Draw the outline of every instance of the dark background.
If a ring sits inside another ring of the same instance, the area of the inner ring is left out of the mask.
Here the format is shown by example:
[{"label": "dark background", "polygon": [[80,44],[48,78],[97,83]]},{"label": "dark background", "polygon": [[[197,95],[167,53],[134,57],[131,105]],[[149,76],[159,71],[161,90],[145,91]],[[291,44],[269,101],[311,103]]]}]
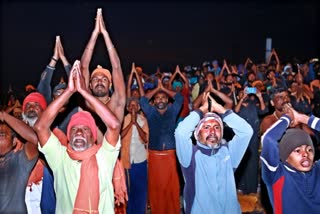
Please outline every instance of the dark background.
[{"label": "dark background", "polygon": [[[173,71],[175,64],[200,66],[204,60],[211,61],[215,59],[236,63],[244,63],[248,56],[256,63],[264,61],[266,37],[272,38],[272,47],[276,49],[282,62],[296,59],[306,59],[319,56],[320,37],[319,26],[319,4],[315,1],[280,1],[276,2],[264,1],[244,1],[240,2],[232,1],[197,2],[160,2],[150,3],[146,2],[82,1],[50,1],[2,1],[1,6],[1,88],[2,92],[6,92],[10,83],[14,90],[22,90],[25,85],[30,83],[36,86],[43,70],[48,63],[53,53],[55,36],[60,34],[66,55],[71,65],[75,59],[79,59],[92,32],[97,8],[102,8],[106,26],[120,57],[124,73],[129,74],[132,61],[142,67],[145,73],[156,72],[157,65],[163,71]],[[98,64],[111,68],[102,37],[98,41],[91,65],[93,69]],[[56,70],[63,69],[60,62]]]}]

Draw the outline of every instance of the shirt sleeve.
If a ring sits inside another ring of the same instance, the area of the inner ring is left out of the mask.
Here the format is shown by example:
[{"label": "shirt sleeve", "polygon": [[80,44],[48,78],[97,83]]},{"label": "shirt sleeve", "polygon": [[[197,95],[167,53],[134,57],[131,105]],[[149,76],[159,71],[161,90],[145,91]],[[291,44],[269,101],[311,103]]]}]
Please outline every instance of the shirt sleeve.
[{"label": "shirt sleeve", "polygon": [[49,104],[51,102],[52,98],[52,96],[51,85],[50,85],[54,70],[55,70],[55,68],[48,65],[47,65],[44,71],[42,72],[40,80],[37,87],[37,91],[42,94],[45,98],[47,103]]},{"label": "shirt sleeve", "polygon": [[180,163],[183,167],[188,167],[190,164],[192,156],[192,145],[193,147],[192,140],[192,134],[194,130],[200,119],[200,115],[196,111],[192,111],[185,119],[178,124],[178,126],[175,131],[176,149],[177,156]]},{"label": "shirt sleeve", "polygon": [[309,119],[308,122],[309,127],[317,131],[320,131],[320,120],[319,118],[314,116],[313,114]]},{"label": "shirt sleeve", "polygon": [[232,166],[235,170],[237,168],[248,146],[250,141],[253,134],[253,130],[252,128],[246,121],[231,110],[230,110],[225,113],[227,115],[222,115],[223,121],[233,130],[234,134],[233,138],[228,142],[228,146],[230,154]]},{"label": "shirt sleeve", "polygon": [[272,183],[274,179],[273,179],[276,174],[278,167],[280,163],[280,157],[279,153],[278,142],[281,138],[283,134],[286,130],[290,123],[290,119],[288,116],[284,115],[274,124],[268,129],[262,137],[261,139],[262,143],[262,150],[260,158],[262,163],[262,176],[265,182],[270,184]]},{"label": "shirt sleeve", "polygon": [[42,148],[39,143],[38,146],[39,151],[43,153],[50,167],[53,171],[62,163],[64,158],[67,153],[66,152],[66,147],[64,146],[60,143],[58,138],[51,132],[51,134],[48,140]]}]

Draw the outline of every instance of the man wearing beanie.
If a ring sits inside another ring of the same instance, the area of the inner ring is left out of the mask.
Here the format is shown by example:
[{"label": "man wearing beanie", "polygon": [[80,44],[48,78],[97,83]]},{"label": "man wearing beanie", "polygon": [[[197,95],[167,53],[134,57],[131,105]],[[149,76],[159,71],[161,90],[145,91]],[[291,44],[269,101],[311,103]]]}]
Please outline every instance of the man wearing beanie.
[{"label": "man wearing beanie", "polygon": [[[251,126],[243,119],[232,111],[227,109],[218,103],[206,92],[203,103],[198,110],[192,111],[178,126],[175,131],[176,147],[177,156],[180,163],[185,180],[184,195],[184,209],[186,214],[195,213],[236,213],[240,214],[241,210],[238,202],[234,177],[234,171],[238,166],[246,150],[253,133]],[[223,121],[234,131],[235,135],[231,140],[227,142],[223,138]],[[197,141],[195,146],[192,142],[192,133]]]},{"label": "man wearing beanie", "polygon": [[[109,108],[89,93],[86,89],[82,75],[80,71],[80,62],[76,61],[73,66],[70,74],[68,86],[62,94],[50,104],[36,123],[34,127],[39,139],[39,149],[45,156],[54,174],[54,185],[56,192],[57,203],[56,206],[56,213],[114,213],[114,196],[112,182],[112,177],[114,166],[118,156],[120,147],[120,129],[121,125],[119,121]],[[73,115],[68,125],[67,131],[67,135],[69,142],[68,146],[63,146],[54,134],[50,131],[50,127],[55,118],[58,114],[60,109],[76,91],[93,107],[93,109],[105,124],[107,128],[102,143],[96,145],[97,139],[97,127],[93,118],[89,112],[83,111],[77,113]]]},{"label": "man wearing beanie", "polygon": [[286,105],[284,110],[287,113],[280,117],[278,121],[268,129],[262,137],[262,152],[260,158],[262,162],[262,178],[267,187],[270,200],[275,214],[282,213],[293,213],[297,214],[308,213],[319,213],[320,209],[320,161],[314,161],[315,150],[311,138],[304,130],[295,128],[287,129],[290,125],[293,127],[298,124],[304,124],[315,130],[320,131],[320,125],[319,118],[313,116],[309,116],[296,112],[290,105]]}]

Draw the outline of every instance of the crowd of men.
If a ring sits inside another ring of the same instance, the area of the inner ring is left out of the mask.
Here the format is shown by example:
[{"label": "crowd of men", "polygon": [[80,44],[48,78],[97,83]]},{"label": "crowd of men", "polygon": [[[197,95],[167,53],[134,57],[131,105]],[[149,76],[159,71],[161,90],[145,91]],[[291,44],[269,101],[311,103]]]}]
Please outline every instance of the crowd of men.
[{"label": "crowd of men", "polygon": [[[126,77],[122,69],[120,60],[103,20],[102,10],[98,8],[92,33],[80,59],[71,64],[67,60],[60,36],[56,37],[53,55],[41,76],[37,86],[26,85],[24,97],[18,97],[13,90],[3,99],[0,114],[0,213],[146,213],[149,208],[152,213],[181,213],[181,205],[183,213],[240,213],[246,211],[273,211],[277,213],[300,213],[307,211],[314,213],[320,210],[320,196],[317,190],[320,185],[320,166],[317,160],[320,153],[320,66],[317,58],[298,62],[281,62],[274,48],[266,63],[255,63],[249,58],[240,66],[224,61],[205,62],[199,67],[185,66],[181,69],[179,65],[172,71],[143,72],[143,68],[132,63],[131,72]],[[111,65],[111,71],[100,65],[94,65],[95,70],[89,70],[98,36],[102,36]],[[241,196],[253,196],[256,200],[252,208],[245,208],[239,201]],[[59,81],[53,81],[56,65],[60,60],[66,72],[60,72]],[[268,200],[262,201],[260,188],[264,184]]]}]

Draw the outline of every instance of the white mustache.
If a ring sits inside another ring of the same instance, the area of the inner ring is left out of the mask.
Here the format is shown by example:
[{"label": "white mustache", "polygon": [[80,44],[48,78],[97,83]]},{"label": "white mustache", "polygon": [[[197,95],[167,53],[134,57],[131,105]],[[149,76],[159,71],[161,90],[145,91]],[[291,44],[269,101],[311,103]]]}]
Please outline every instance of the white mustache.
[{"label": "white mustache", "polygon": [[87,143],[87,139],[81,136],[75,136],[73,139],[72,143],[73,141],[73,143],[77,140],[82,140],[86,143]]}]

